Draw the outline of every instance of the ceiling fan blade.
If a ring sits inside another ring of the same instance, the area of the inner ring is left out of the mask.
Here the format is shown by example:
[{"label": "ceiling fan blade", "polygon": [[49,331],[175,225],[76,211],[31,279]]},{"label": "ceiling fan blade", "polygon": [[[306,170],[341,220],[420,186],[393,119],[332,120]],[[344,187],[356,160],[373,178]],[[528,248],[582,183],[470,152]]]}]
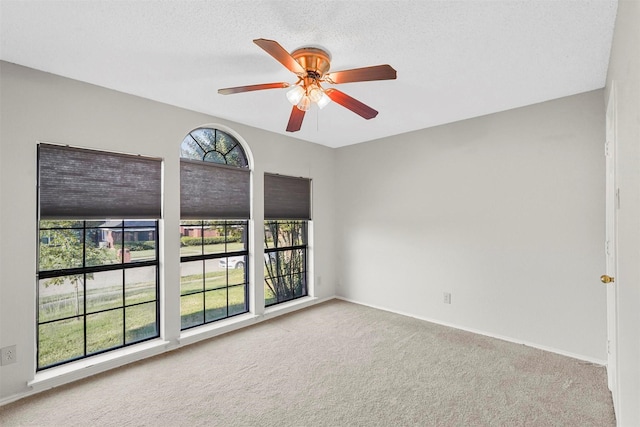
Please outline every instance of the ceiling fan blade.
[{"label": "ceiling fan blade", "polygon": [[286,88],[290,86],[289,83],[283,82],[277,83],[272,83],[252,85],[236,87],[227,88],[219,89],[217,93],[224,95],[246,92],[260,90],[269,89]]},{"label": "ceiling fan blade", "polygon": [[289,121],[287,126],[286,131],[291,132],[295,132],[300,130],[301,126],[305,113],[306,112],[297,108],[297,106],[293,106]]},{"label": "ceiling fan blade", "polygon": [[377,116],[378,112],[370,107],[361,102],[338,90],[331,88],[325,91],[326,95],[333,101],[341,105],[368,120],[373,118]]},{"label": "ceiling fan blade", "polygon": [[280,44],[275,41],[266,39],[256,39],[252,41],[260,47],[285,66],[289,70],[296,74],[306,74],[306,70],[291,56],[289,52],[284,49]]},{"label": "ceiling fan blade", "polygon": [[365,81],[382,80],[396,79],[398,73],[390,65],[386,64],[384,65],[380,65],[334,72],[326,74],[324,79],[331,83],[338,84],[344,83]]}]

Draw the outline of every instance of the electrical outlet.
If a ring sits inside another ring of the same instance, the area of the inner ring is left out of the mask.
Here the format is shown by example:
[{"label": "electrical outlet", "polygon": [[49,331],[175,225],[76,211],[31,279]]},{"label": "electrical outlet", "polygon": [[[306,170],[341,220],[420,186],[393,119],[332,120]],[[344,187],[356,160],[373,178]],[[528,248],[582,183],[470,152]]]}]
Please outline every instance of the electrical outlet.
[{"label": "electrical outlet", "polygon": [[443,295],[443,302],[446,304],[451,304],[451,293],[447,292],[444,292]]},{"label": "electrical outlet", "polygon": [[321,281],[321,277],[319,274],[316,279],[316,284],[319,288],[322,285]]},{"label": "electrical outlet", "polygon": [[0,365],[4,366],[10,364],[15,363],[17,360],[16,346],[14,345],[0,349]]}]

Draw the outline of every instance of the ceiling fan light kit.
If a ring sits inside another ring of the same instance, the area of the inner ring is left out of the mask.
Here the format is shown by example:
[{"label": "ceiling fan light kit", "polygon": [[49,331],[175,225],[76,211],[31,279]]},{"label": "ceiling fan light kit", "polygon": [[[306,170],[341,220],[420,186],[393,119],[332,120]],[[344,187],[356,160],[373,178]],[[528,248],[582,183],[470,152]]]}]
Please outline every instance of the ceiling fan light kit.
[{"label": "ceiling fan light kit", "polygon": [[274,40],[256,39],[254,42],[297,76],[298,80],[293,86],[286,82],[270,83],[219,89],[218,93],[223,95],[269,89],[290,88],[285,95],[293,107],[286,131],[293,132],[300,130],[304,115],[314,102],[321,109],[333,101],[368,120],[377,116],[378,112],[365,104],[334,88],[324,89],[321,83],[336,84],[366,81],[396,79],[397,72],[388,64],[341,71],[329,73],[331,57],[327,51],[317,47],[303,47],[290,53]]}]

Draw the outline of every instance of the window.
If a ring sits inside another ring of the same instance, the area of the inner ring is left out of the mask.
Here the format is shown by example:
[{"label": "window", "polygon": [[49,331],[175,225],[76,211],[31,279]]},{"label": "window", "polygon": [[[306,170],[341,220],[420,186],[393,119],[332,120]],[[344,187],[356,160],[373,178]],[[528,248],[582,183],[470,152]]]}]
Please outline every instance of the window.
[{"label": "window", "polygon": [[288,301],[308,295],[307,278],[307,245],[308,221],[311,217],[310,193],[311,181],[305,178],[298,178],[269,174],[265,174],[264,188],[265,200],[265,230],[264,234],[265,256],[265,273],[264,277],[265,295],[265,307]]},{"label": "window", "polygon": [[[154,338],[159,336],[158,219],[160,215],[161,160],[44,144],[39,145],[39,231],[37,297],[37,370],[43,369]],[[131,218],[124,220],[101,220],[100,215],[112,217]],[[140,203],[131,203],[132,198]]]},{"label": "window", "polygon": [[244,313],[249,311],[248,290],[248,221],[250,214],[250,172],[246,155],[238,141],[230,135],[217,129],[199,128],[186,136],[181,145],[181,318],[181,326],[183,330]]},{"label": "window", "polygon": [[269,306],[308,295],[307,288],[307,221],[265,221],[265,306]]},{"label": "window", "polygon": [[248,256],[247,241],[247,221],[226,221],[181,221],[181,328],[185,329],[243,313],[248,312],[248,291],[247,260]]}]

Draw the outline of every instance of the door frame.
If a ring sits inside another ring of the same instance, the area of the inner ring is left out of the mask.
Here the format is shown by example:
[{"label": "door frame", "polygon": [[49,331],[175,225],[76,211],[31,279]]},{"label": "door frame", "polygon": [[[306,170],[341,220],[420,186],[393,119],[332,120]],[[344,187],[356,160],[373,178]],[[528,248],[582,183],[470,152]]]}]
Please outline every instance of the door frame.
[{"label": "door frame", "polygon": [[619,190],[617,186],[616,161],[617,136],[616,131],[616,85],[613,81],[606,109],[606,129],[605,152],[606,163],[605,202],[605,230],[606,234],[605,247],[605,257],[606,275],[613,277],[614,281],[606,285],[607,313],[607,368],[608,386],[611,391],[615,409],[618,405],[619,385],[618,376],[618,300],[617,289],[618,285],[617,276],[617,217],[619,206]]}]

